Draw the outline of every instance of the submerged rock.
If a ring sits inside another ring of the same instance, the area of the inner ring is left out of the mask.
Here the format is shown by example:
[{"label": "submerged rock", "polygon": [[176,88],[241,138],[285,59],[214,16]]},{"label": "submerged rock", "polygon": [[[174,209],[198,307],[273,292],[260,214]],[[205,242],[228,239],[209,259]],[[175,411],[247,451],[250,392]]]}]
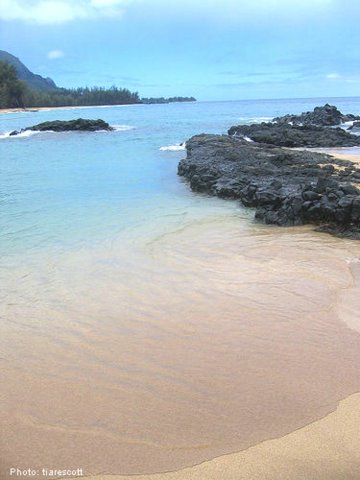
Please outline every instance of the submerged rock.
[{"label": "submerged rock", "polygon": [[55,132],[76,131],[88,131],[92,132],[101,130],[110,131],[114,130],[108,123],[103,120],[99,119],[96,120],[79,118],[74,120],[66,121],[60,121],[60,120],[44,122],[33,126],[28,127],[19,131],[14,131],[9,134],[12,136],[17,135],[26,131],[51,131]]},{"label": "submerged rock", "polygon": [[243,205],[255,208],[255,218],[265,223],[285,226],[300,225],[310,223],[318,225],[325,231],[354,238],[360,238],[360,191],[355,185],[360,184],[360,170],[350,161],[336,159],[328,155],[306,151],[295,151],[267,144],[251,143],[237,137],[201,134],[193,137],[186,143],[187,157],[179,163],[178,174],[186,178],[189,182],[192,190],[226,198],[239,199]]}]

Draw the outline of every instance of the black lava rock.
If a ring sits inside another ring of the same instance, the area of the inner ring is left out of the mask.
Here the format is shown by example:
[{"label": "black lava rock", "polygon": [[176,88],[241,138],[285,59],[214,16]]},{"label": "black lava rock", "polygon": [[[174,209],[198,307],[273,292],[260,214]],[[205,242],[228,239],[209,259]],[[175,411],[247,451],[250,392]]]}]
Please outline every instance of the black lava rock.
[{"label": "black lava rock", "polygon": [[44,122],[33,126],[28,127],[19,131],[14,131],[10,133],[10,136],[14,136],[25,131],[51,131],[55,132],[76,131],[78,132],[83,131],[87,131],[92,132],[101,130],[110,131],[114,130],[108,123],[103,120],[99,119],[96,120],[79,118],[74,120],[66,121],[60,121],[60,120]]},{"label": "black lava rock", "polygon": [[360,136],[351,134],[341,128],[332,128],[320,126],[303,126],[293,125],[286,123],[270,123],[265,123],[234,126],[229,129],[228,134],[243,138],[247,137],[256,142],[288,147],[345,147],[360,146]]},{"label": "black lava rock", "polygon": [[338,235],[354,238],[360,238],[360,190],[354,185],[360,182],[360,170],[350,161],[335,159],[328,155],[307,151],[295,151],[265,143],[249,142],[237,136],[203,135],[193,136],[186,144],[187,158],[179,162],[178,173],[189,181],[192,190],[226,198],[239,199],[243,205],[255,208],[255,218],[265,223],[283,226],[298,225],[310,223],[318,225],[321,230]]},{"label": "black lava rock", "polygon": [[306,112],[299,115],[287,115],[274,118],[273,121],[279,124],[288,124],[302,126],[335,126],[350,120],[360,119],[360,117],[350,114],[343,114],[338,110],[336,106],[326,104],[323,106],[317,107],[316,106],[312,112]]}]

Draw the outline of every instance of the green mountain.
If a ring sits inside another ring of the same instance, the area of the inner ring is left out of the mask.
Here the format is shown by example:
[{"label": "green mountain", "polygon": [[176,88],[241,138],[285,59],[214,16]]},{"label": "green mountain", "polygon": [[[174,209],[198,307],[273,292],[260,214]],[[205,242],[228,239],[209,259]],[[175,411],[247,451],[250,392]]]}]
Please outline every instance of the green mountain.
[{"label": "green mountain", "polygon": [[32,72],[16,57],[5,51],[0,50],[0,61],[5,61],[14,66],[16,70],[17,74],[19,80],[25,81],[29,88],[41,91],[53,90],[58,88],[55,83],[51,78],[45,78],[39,75]]}]

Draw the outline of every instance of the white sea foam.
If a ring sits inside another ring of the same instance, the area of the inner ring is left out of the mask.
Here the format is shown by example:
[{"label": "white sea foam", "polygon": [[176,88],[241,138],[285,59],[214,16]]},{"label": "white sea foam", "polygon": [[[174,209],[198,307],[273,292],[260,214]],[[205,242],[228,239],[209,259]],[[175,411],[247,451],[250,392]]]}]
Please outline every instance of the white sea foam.
[{"label": "white sea foam", "polygon": [[349,127],[353,125],[354,121],[352,120],[350,121],[344,122],[340,124],[340,127]]},{"label": "white sea foam", "polygon": [[21,138],[28,137],[41,133],[40,131],[36,131],[28,130],[15,135],[10,135],[11,131],[2,133],[0,135],[0,139],[4,139],[11,138],[11,139],[16,138]]},{"label": "white sea foam", "polygon": [[[340,127],[341,128],[354,135],[360,135],[360,133],[359,129],[356,128],[354,129],[349,128],[352,127],[355,121],[353,120],[345,122],[344,122],[339,125]],[[337,126],[333,127],[336,128]]]},{"label": "white sea foam", "polygon": [[112,125],[112,126],[115,130],[116,131],[126,131],[131,130],[136,128],[134,126],[126,125]]},{"label": "white sea foam", "polygon": [[[0,133],[0,140],[5,139],[12,138],[10,139],[19,138],[24,138],[39,134],[40,133],[62,133],[60,132],[55,132],[51,130],[42,131],[32,130],[26,130],[26,131],[19,133],[16,135],[10,135],[11,131]],[[131,130],[135,128],[134,126],[126,125],[112,125],[113,128],[118,132]],[[107,132],[107,130],[99,130],[96,132]]]},{"label": "white sea foam", "polygon": [[0,134],[0,139],[2,139],[9,138],[10,136],[10,130],[9,132],[5,132]]},{"label": "white sea foam", "polygon": [[256,123],[269,122],[274,118],[272,117],[268,117],[262,116],[264,117],[239,117],[238,120],[245,121],[245,123]]},{"label": "white sea foam", "polygon": [[180,151],[185,150],[185,143],[181,143],[183,144],[179,144],[167,146],[163,146],[158,150],[165,151]]}]

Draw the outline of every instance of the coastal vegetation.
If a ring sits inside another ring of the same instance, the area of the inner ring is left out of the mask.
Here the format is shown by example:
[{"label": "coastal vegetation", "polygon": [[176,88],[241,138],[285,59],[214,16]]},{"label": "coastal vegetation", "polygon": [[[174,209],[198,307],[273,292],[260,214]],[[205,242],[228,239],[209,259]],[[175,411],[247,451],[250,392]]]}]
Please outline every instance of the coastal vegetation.
[{"label": "coastal vegetation", "polygon": [[58,87],[52,79],[42,77],[33,73],[15,57],[7,52],[0,50],[0,108],[22,108],[80,106],[115,105],[165,103],[196,101],[195,97],[182,97],[178,96],[167,98],[162,97],[156,98],[140,98],[138,92],[133,92],[126,88],[120,88],[114,85],[109,88],[96,86],[92,87],[66,88]]},{"label": "coastal vegetation", "polygon": [[141,98],[141,103],[148,104],[162,104],[178,102],[194,102],[197,100],[193,97],[184,97],[174,96],[176,97],[163,98],[165,97],[153,98],[154,97],[148,98]]},{"label": "coastal vegetation", "polygon": [[119,88],[113,85],[111,88],[97,87],[90,87],[72,89],[58,88],[55,90],[41,91],[33,90],[26,88],[24,96],[24,103],[26,107],[49,107],[72,106],[86,106],[105,105],[132,104],[141,103],[137,92],[132,92],[125,88]]},{"label": "coastal vegetation", "polygon": [[4,61],[0,61],[0,108],[9,108],[24,107],[24,95],[26,90],[26,86],[24,82],[18,80],[16,70],[14,66]]}]

